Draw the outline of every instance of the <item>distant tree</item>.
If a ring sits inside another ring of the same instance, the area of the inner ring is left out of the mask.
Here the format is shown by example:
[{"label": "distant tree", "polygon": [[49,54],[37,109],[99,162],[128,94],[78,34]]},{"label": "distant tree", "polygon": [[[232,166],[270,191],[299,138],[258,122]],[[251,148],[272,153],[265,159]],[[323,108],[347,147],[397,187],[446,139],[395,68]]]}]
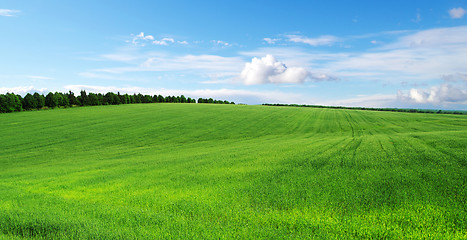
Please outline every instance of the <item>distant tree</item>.
[{"label": "distant tree", "polygon": [[87,94],[85,90],[81,90],[79,98],[79,102],[81,103],[81,106],[89,105],[88,103],[88,99],[86,98],[88,98]]},{"label": "distant tree", "polygon": [[120,100],[121,98],[121,104],[128,104],[129,102],[128,94],[123,94],[125,95],[121,95]]},{"label": "distant tree", "polygon": [[77,100],[73,92],[71,91],[70,91],[66,94],[65,95],[68,99],[69,104],[70,106],[77,105],[78,105]]},{"label": "distant tree", "polygon": [[4,95],[0,95],[0,112],[7,112],[22,111],[22,105],[21,100],[18,96],[13,93],[8,93]]},{"label": "distant tree", "polygon": [[22,105],[23,109],[29,110],[38,108],[37,107],[37,102],[33,95],[29,93],[27,93],[25,97],[22,100]]},{"label": "distant tree", "polygon": [[112,93],[112,104],[115,105],[119,105],[121,103],[120,98],[118,95]]},{"label": "distant tree", "polygon": [[130,95],[128,96],[129,98],[129,103],[132,104],[136,103],[135,100],[134,95]]},{"label": "distant tree", "polygon": [[104,103],[104,95],[102,93],[98,93],[97,96],[99,104],[99,105],[103,105]]},{"label": "distant tree", "polygon": [[142,103],[151,103],[152,101],[152,97],[149,95],[144,95],[142,99]]},{"label": "distant tree", "polygon": [[165,99],[162,95],[158,95],[158,102],[162,103],[165,102]]},{"label": "distant tree", "polygon": [[55,92],[54,94],[57,101],[57,106],[65,106],[65,103],[64,98],[62,94],[58,92]]},{"label": "distant tree", "polygon": [[121,103],[126,104],[127,104],[131,103],[131,99],[129,95],[128,94],[124,94],[124,102]]},{"label": "distant tree", "polygon": [[89,93],[88,96],[88,104],[92,106],[100,105],[99,100],[97,95],[93,93]]},{"label": "distant tree", "polygon": [[45,97],[43,95],[36,92],[36,93],[33,94],[34,99],[35,97],[36,104],[36,108],[39,109],[43,108],[45,105]]},{"label": "distant tree", "polygon": [[45,102],[45,106],[49,107],[50,108],[54,108],[58,106],[58,101],[54,93],[50,92],[46,95]]}]

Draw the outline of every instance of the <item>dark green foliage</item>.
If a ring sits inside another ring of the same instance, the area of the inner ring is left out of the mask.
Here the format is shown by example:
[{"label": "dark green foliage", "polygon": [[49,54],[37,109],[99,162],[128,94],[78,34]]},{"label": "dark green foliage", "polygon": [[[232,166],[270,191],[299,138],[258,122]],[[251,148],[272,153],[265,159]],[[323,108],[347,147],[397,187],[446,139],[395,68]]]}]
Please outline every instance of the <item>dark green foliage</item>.
[{"label": "dark green foliage", "polygon": [[88,104],[92,106],[100,105],[100,103],[97,95],[93,93],[89,93],[88,98]]},{"label": "dark green foliage", "polygon": [[16,95],[13,93],[8,93],[4,95],[2,94],[0,94],[0,112],[9,113],[7,112],[21,111],[22,109],[21,99]]},{"label": "dark green foliage", "polygon": [[75,105],[79,105],[77,100],[73,92],[69,91],[70,92],[66,94],[66,96],[68,99],[69,105],[71,106]]},{"label": "dark green foliage", "polygon": [[36,109],[38,104],[37,105],[37,101],[34,96],[29,93],[23,98],[22,103],[22,105],[23,109],[27,110]]},{"label": "dark green foliage", "polygon": [[36,93],[33,94],[34,97],[36,101],[37,107],[36,105],[37,109],[40,109],[44,107],[45,105],[45,97],[43,95],[36,92]]},{"label": "dark green foliage", "polygon": [[[234,102],[230,102],[225,100],[224,101],[220,100],[215,100],[211,98],[207,99],[199,98],[198,101],[198,103],[202,103],[219,104],[235,104]],[[194,100],[193,101],[194,103]]]},{"label": "dark green foliage", "polygon": [[80,101],[81,106],[88,105],[89,105],[88,98],[87,94],[85,90],[83,90],[80,92],[80,96],[78,97],[79,103]]},{"label": "dark green foliage", "polygon": [[51,92],[50,92],[46,95],[45,102],[45,106],[49,107],[50,108],[54,108],[58,106],[58,101],[55,94]]},{"label": "dark green foliage", "polygon": [[[127,94],[122,95],[118,92],[117,94],[109,92],[104,95],[100,93],[86,93],[86,91],[82,90],[79,96],[75,97],[74,93],[70,91],[64,94],[59,92],[51,93],[53,92],[48,93],[46,97],[36,92],[32,95],[28,93],[24,98],[18,95],[12,93],[0,94],[0,113],[12,112],[25,110],[40,109],[46,106],[50,108],[62,107],[83,106],[110,105],[141,103],[196,103],[196,100],[190,97],[186,98],[184,95],[178,96],[170,96],[164,97],[161,95],[156,95],[152,96],[148,95],[136,94],[131,95]],[[229,102],[227,101],[199,98],[197,103],[235,104],[233,102]]]}]

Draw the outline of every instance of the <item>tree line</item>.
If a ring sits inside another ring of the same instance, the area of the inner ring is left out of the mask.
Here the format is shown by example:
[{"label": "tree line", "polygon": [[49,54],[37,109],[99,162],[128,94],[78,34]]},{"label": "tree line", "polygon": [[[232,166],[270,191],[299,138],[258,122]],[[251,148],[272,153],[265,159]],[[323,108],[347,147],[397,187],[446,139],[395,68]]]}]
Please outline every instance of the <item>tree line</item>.
[{"label": "tree line", "polygon": [[450,114],[467,115],[467,111],[455,110],[444,110],[422,109],[415,109],[393,108],[376,108],[354,107],[332,106],[313,105],[309,105],[289,104],[271,104],[266,103],[261,105],[270,106],[278,106],[299,107],[306,107],[321,108],[342,109],[364,110],[377,111],[386,111],[399,112],[420,113],[427,113],[446,114]]},{"label": "tree line", "polygon": [[[83,89],[77,97],[71,90],[67,93],[55,92],[56,93],[50,92],[45,96],[36,92],[34,94],[28,93],[23,97],[13,93],[0,94],[0,113],[17,112],[25,110],[29,110],[62,107],[86,106],[109,105],[145,103],[196,103],[195,99],[188,97],[187,99],[184,95],[178,96],[146,95],[140,94],[124,94],[109,92],[105,94],[99,93],[87,93]],[[199,98],[197,103],[226,104],[236,104],[233,102],[219,100]]]}]

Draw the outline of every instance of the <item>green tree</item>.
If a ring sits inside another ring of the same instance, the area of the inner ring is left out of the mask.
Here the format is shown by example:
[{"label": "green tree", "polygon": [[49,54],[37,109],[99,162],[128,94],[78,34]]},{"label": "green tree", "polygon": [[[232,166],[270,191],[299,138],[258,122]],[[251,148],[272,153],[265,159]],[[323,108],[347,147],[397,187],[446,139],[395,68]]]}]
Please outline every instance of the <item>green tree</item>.
[{"label": "green tree", "polygon": [[36,108],[39,109],[43,108],[45,105],[45,97],[43,95],[36,92],[35,92],[33,96],[35,98],[36,102]]},{"label": "green tree", "polygon": [[22,101],[22,105],[23,109],[29,110],[37,108],[37,102],[33,95],[32,95],[29,93],[27,93],[25,97],[24,97]]},{"label": "green tree", "polygon": [[49,107],[50,108],[54,108],[58,106],[58,101],[54,93],[50,92],[46,95],[45,102],[45,106]]},{"label": "green tree", "polygon": [[22,105],[21,101],[19,97],[13,93],[8,93],[4,95],[0,95],[0,112],[7,112],[22,111]]},{"label": "green tree", "polygon": [[100,105],[99,100],[97,95],[93,93],[89,93],[88,96],[88,102],[90,106],[93,106]]}]

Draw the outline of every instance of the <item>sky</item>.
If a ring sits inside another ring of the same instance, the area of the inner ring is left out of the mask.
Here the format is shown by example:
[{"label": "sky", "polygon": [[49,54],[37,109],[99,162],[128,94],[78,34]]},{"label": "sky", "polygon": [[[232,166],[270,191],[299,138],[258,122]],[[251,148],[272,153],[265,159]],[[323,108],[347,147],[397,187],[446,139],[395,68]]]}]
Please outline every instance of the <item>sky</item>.
[{"label": "sky", "polygon": [[384,107],[467,110],[467,1],[452,0],[370,1],[239,1],[87,1],[31,1],[1,0],[0,8],[0,93],[13,92],[17,94],[74,91],[136,93],[211,98],[248,104],[285,103],[362,107]]}]

